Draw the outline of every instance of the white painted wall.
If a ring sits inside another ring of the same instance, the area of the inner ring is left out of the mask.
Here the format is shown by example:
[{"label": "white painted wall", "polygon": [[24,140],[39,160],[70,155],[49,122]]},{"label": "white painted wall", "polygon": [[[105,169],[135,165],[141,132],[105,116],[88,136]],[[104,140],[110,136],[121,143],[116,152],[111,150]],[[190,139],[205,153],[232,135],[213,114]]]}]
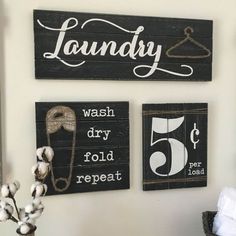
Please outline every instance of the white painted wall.
[{"label": "white painted wall", "polygon": [[[0,63],[2,120],[3,158],[3,167],[4,181],[18,179],[22,184],[21,190],[18,194],[19,205],[23,206],[30,201],[29,189],[33,180],[30,169],[35,161],[35,140],[36,132],[35,128],[34,101],[68,101],[130,100],[131,148],[131,186],[130,190],[65,195],[44,198],[45,212],[38,222],[37,236],[182,236],[202,236],[201,211],[215,210],[218,195],[223,186],[236,186],[236,180],[236,64],[236,27],[235,0],[222,1],[208,0],[181,0],[177,1],[169,0],[75,0],[0,0]],[[214,48],[213,81],[204,83],[174,82],[143,82],[93,81],[66,81],[34,80],[33,26],[32,13],[33,9],[44,9],[87,12],[139,15],[172,17],[214,19]],[[209,102],[208,177],[208,188],[199,188],[142,192],[141,104],[149,102]],[[0,236],[16,236],[14,223],[0,224]]]}]

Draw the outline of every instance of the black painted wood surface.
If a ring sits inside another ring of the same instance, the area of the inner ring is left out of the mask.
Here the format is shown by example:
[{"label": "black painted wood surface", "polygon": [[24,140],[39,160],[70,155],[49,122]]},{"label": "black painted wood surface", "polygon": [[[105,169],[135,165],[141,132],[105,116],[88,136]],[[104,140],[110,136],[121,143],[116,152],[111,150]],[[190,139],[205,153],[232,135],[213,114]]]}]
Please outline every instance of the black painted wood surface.
[{"label": "black painted wood surface", "polygon": [[154,190],[180,188],[207,186],[207,121],[208,105],[204,103],[189,104],[185,103],[183,104],[143,104],[143,190]]},{"label": "black painted wood surface", "polygon": [[206,20],[183,19],[116,15],[84,13],[34,10],[34,17],[35,61],[35,77],[38,79],[85,79],[89,80],[93,79],[110,80],[172,80],[195,81],[210,81],[212,77],[212,21]]},{"label": "black painted wood surface", "polygon": [[[36,102],[36,109],[37,147],[50,146],[54,149],[55,155],[52,164],[52,172],[48,177],[46,181],[48,188],[48,195],[85,192],[105,190],[125,189],[129,188],[129,106],[128,102]],[[68,182],[58,180],[60,178],[68,179]],[[97,132],[99,130],[108,132]],[[70,172],[72,174],[69,179]]]}]

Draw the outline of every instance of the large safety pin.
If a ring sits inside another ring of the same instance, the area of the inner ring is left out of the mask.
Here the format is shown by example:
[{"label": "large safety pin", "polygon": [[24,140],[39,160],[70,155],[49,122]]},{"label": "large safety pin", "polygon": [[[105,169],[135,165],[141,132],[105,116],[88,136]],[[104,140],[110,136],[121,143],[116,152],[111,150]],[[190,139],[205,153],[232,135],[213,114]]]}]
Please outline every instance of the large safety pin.
[{"label": "large safety pin", "polygon": [[[75,155],[76,130],[76,117],[75,113],[71,108],[64,106],[55,106],[48,111],[46,115],[46,125],[47,141],[49,146],[51,146],[51,142],[50,137],[51,134],[55,133],[63,127],[66,131],[73,132],[72,144],[72,148],[69,167],[70,168],[68,177],[66,178],[63,177],[55,178],[55,175],[54,175],[52,163],[51,164],[51,179],[54,189],[59,192],[63,192],[68,189],[70,185],[72,177],[74,159]],[[66,186],[62,187],[58,187],[59,182],[64,182]]]}]

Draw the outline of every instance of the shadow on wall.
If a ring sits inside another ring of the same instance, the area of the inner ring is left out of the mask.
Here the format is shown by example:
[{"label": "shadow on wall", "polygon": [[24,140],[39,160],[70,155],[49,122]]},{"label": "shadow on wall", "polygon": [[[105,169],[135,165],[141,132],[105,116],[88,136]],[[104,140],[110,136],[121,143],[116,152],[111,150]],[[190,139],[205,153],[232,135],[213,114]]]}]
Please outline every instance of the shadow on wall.
[{"label": "shadow on wall", "polygon": [[4,58],[5,60],[4,51],[4,32],[6,28],[6,17],[3,4],[3,0],[0,0],[0,125],[0,174],[0,185],[3,181],[3,168],[4,164],[6,161],[4,152],[5,143],[4,139],[5,133],[5,126],[4,128],[5,120],[5,71],[5,63]]},{"label": "shadow on wall", "polygon": [[[3,92],[3,79],[4,73],[3,56],[3,17],[3,6],[2,0],[0,0],[0,114],[3,114],[2,113]],[[2,129],[3,118],[2,115],[0,115],[1,126],[0,127],[0,163],[0,185],[2,182],[2,162],[2,158],[3,154],[2,149],[3,145],[2,136],[3,127]]]}]

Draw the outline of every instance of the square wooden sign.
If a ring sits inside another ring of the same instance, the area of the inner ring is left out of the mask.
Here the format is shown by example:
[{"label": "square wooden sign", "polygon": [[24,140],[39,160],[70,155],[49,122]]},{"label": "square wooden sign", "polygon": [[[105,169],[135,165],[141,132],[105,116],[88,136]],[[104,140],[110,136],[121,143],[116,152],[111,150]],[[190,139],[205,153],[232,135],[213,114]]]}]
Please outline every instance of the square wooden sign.
[{"label": "square wooden sign", "polygon": [[46,180],[48,187],[48,195],[72,193],[85,192],[104,190],[126,189],[129,188],[129,106],[128,102],[36,102],[36,109],[37,147],[46,146],[51,146],[55,154],[52,163],[52,169],[50,174]]},{"label": "square wooden sign", "polygon": [[176,188],[199,187],[207,185],[207,121],[208,105],[205,103],[198,103],[194,104],[144,104],[143,107],[143,189],[146,190],[169,189]]}]

